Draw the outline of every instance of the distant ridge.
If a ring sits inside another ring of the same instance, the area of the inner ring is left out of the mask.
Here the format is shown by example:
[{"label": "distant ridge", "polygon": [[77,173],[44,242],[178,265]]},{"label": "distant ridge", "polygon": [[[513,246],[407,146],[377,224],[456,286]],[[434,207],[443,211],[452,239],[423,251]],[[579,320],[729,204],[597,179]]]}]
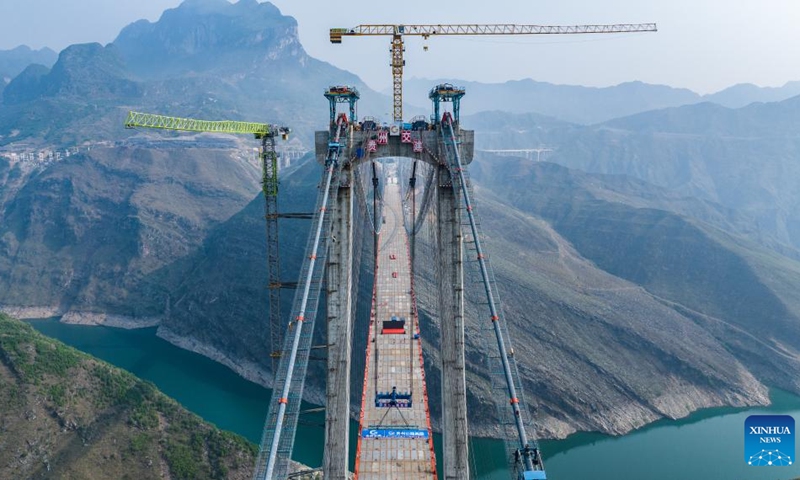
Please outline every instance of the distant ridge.
[{"label": "distant ridge", "polygon": [[0,79],[6,78],[11,79],[23,71],[28,66],[32,64],[39,64],[49,68],[54,64],[57,58],[57,53],[47,47],[37,50],[33,50],[25,44],[9,50],[0,50]]},{"label": "distant ridge", "polygon": [[760,87],[750,84],[736,85],[711,95],[700,95],[690,90],[635,81],[607,87],[588,87],[572,85],[560,85],[527,79],[496,83],[471,82],[454,79],[442,79],[430,80],[413,78],[405,83],[406,97],[410,99],[426,98],[427,90],[437,83],[447,82],[466,87],[467,95],[461,111],[465,114],[496,110],[512,113],[537,113],[579,124],[594,124],[643,112],[704,102],[711,102],[730,108],[739,108],[755,102],[770,102],[781,101],[800,94],[800,82],[790,82],[781,87]]}]

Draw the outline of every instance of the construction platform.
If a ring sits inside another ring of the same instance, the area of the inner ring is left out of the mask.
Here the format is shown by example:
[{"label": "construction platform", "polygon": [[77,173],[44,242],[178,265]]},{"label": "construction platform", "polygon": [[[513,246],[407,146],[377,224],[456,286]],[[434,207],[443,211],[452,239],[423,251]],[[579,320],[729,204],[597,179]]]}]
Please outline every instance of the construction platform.
[{"label": "construction platform", "polygon": [[398,184],[387,184],[384,191],[383,223],[380,238],[368,346],[355,473],[358,480],[411,480],[436,478],[436,468],[422,356],[422,351],[410,274],[410,259],[408,237],[404,228],[400,188]]},{"label": "construction platform", "polygon": [[[433,129],[420,131],[399,130],[395,132],[388,127],[379,127],[374,130],[360,130],[351,126],[348,130],[346,137],[340,140],[344,149],[343,159],[356,160],[368,155],[372,158],[401,157],[410,158],[419,158],[426,162],[436,164],[441,163],[434,152],[439,152],[438,143],[441,139],[441,132]],[[471,164],[474,152],[474,131],[468,130],[459,130],[459,145],[463,165]],[[330,131],[316,131],[315,136],[315,148],[316,158],[319,163],[324,165],[330,149]],[[423,151],[415,151],[415,141],[419,141]]]}]

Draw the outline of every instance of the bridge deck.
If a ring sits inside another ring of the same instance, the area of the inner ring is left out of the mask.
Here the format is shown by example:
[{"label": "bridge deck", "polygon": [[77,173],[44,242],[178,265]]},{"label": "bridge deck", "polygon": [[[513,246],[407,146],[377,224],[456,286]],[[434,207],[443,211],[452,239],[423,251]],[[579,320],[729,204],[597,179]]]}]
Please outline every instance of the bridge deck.
[{"label": "bridge deck", "polygon": [[[413,337],[418,331],[416,320],[412,320],[412,288],[410,278],[410,262],[407,237],[403,224],[402,209],[399,185],[389,184],[384,187],[384,219],[378,257],[378,264],[365,371],[365,385],[361,416],[361,427],[356,462],[356,477],[361,480],[403,480],[436,478],[435,465],[420,340]],[[391,392],[394,386],[398,393],[412,392],[412,407],[376,407],[375,392]],[[405,333],[382,333],[384,321],[390,320],[392,316],[405,319]]]}]

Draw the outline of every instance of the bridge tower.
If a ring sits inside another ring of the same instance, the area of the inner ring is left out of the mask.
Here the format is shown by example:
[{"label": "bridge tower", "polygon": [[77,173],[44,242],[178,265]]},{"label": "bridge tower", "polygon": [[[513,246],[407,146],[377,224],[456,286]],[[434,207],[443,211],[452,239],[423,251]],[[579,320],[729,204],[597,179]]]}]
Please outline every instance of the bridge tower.
[{"label": "bridge tower", "polygon": [[[437,239],[436,252],[439,263],[436,279],[438,285],[439,311],[441,330],[441,384],[443,451],[443,480],[469,479],[467,406],[465,369],[464,304],[464,271],[461,200],[457,184],[448,165],[439,165],[436,186]],[[440,145],[441,159],[445,158],[444,145]],[[465,161],[470,162],[473,158],[465,156]],[[456,134],[464,137],[463,131]]]},{"label": "bridge tower", "polygon": [[[329,242],[326,268],[327,323],[327,360],[325,434],[323,465],[324,479],[348,479],[350,401],[351,391],[351,356],[353,344],[353,330],[355,307],[352,303],[354,256],[354,204],[353,185],[355,164],[348,160],[350,155],[339,155],[338,192],[332,209],[330,238],[336,240]],[[349,138],[355,119],[355,104],[359,97],[357,91],[351,87],[332,87],[325,94],[331,105],[331,134],[335,127],[336,104],[341,103],[350,103],[350,122],[347,126],[345,138]],[[330,160],[332,148],[342,153],[345,146],[344,138],[336,142],[328,141],[326,147],[326,163]],[[333,89],[347,89],[347,92],[334,92]]]}]

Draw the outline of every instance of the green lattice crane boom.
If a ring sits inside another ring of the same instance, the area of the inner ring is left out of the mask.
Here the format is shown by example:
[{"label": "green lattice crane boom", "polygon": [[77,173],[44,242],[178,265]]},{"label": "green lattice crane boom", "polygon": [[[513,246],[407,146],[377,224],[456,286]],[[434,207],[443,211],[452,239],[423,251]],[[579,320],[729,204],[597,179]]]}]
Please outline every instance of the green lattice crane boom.
[{"label": "green lattice crane boom", "polygon": [[281,324],[280,299],[281,286],[278,235],[278,210],[277,206],[278,186],[278,160],[275,148],[275,137],[279,136],[285,141],[292,130],[286,127],[263,123],[226,120],[203,120],[175,117],[130,111],[124,124],[125,128],[148,128],[166,130],[193,132],[204,132],[234,134],[252,134],[263,143],[260,154],[262,166],[262,189],[265,199],[265,208],[269,289],[269,319],[271,343],[271,356],[273,360],[273,372],[275,358],[279,357],[282,337],[279,333]]},{"label": "green lattice crane boom", "polygon": [[263,123],[226,120],[219,121],[203,120],[175,117],[130,111],[125,122],[125,128],[134,128],[138,127],[181,131],[238,134],[253,134],[257,139],[266,136],[279,134],[284,140],[288,138],[291,129]]}]

